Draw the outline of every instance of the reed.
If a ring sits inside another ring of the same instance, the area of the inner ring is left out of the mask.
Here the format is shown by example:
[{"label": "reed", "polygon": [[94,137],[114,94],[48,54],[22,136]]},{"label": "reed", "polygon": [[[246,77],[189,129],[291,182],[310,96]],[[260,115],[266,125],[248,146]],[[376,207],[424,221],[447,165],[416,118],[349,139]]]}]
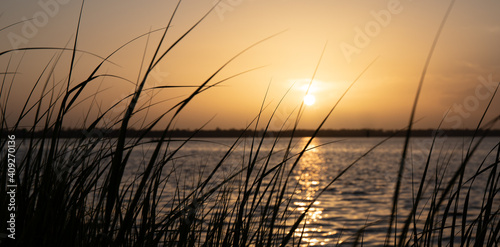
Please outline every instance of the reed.
[{"label": "reed", "polygon": [[[17,237],[12,246],[290,246],[303,245],[303,231],[308,211],[319,198],[340,178],[377,147],[389,139],[385,139],[352,162],[322,188],[309,203],[303,212],[298,212],[290,205],[295,195],[289,192],[296,185],[291,176],[305,153],[323,146],[309,147],[344,96],[370,66],[365,68],[320,122],[305,146],[298,151],[293,148],[294,135],[304,110],[302,105],[287,118],[276,135],[271,135],[270,125],[286,93],[266,121],[263,115],[267,108],[266,92],[259,112],[245,130],[254,134],[248,140],[243,133],[231,144],[209,172],[202,173],[189,185],[176,165],[179,155],[185,146],[195,141],[196,132],[190,137],[179,141],[169,137],[173,124],[185,107],[195,98],[229,79],[254,70],[250,69],[218,81],[213,80],[229,64],[248,50],[275,36],[271,36],[254,43],[230,59],[205,80],[195,86],[163,86],[144,88],[154,68],[194,30],[212,10],[208,12],[168,47],[164,42],[181,1],[179,1],[165,28],[151,31],[137,37],[102,58],[78,49],[79,23],[75,31],[75,39],[72,48],[36,47],[13,49],[0,52],[0,57],[5,57],[16,52],[46,51],[54,54],[36,80],[14,125],[8,126],[7,115],[12,85],[16,83],[14,64],[8,63],[2,75],[1,136],[16,131],[28,115],[34,115],[33,122],[21,142],[26,151],[18,158],[17,189]],[[400,171],[392,171],[399,176],[394,194],[392,214],[382,222],[388,221],[386,245],[411,246],[428,246],[453,244],[481,246],[498,246],[500,227],[498,197],[500,174],[498,170],[500,151],[499,143],[491,153],[496,153],[494,163],[487,163],[487,156],[472,177],[465,177],[465,170],[480,143],[488,135],[474,136],[460,166],[449,180],[444,180],[444,171],[431,171],[432,158],[436,153],[434,143],[430,150],[413,199],[413,205],[406,216],[402,229],[396,226],[398,199],[403,168],[410,140],[414,114],[418,99],[417,95],[408,128],[400,131],[407,131]],[[144,39],[157,32],[163,32],[150,58],[144,57],[145,71],[137,81],[135,91],[107,109],[103,109],[97,104],[90,104],[83,128],[85,133],[81,138],[61,139],[61,132],[69,112],[80,103],[98,96],[102,92],[98,91],[85,98],[84,93],[100,79],[113,78],[128,80],[118,75],[106,74],[100,70],[116,53],[137,40]],[[193,87],[193,91],[152,121],[144,124],[140,137],[127,138],[131,121],[138,112],[148,110],[153,104],[137,105],[148,90],[164,90]],[[101,58],[85,79],[75,84],[72,80],[77,64],[75,58],[81,53]],[[487,179],[482,202],[469,200],[476,180],[486,175]],[[7,204],[6,189],[7,165],[2,157],[0,175],[0,199],[3,209]],[[131,167],[133,155],[147,145],[153,145],[152,153],[140,157],[141,165],[135,168]],[[234,151],[248,142],[244,155],[237,163],[239,168],[227,174],[226,166],[234,167]],[[353,238],[352,244],[363,244],[363,232],[378,222],[368,222]],[[500,117],[483,124],[484,114],[477,126],[476,131],[491,129]],[[58,66],[69,67],[66,79],[56,78],[55,71]],[[158,127],[163,129],[161,137],[153,140],[146,138],[147,134]],[[122,101],[128,105],[118,117],[109,117]],[[286,139],[281,134],[289,122],[293,122],[292,135]],[[106,138],[102,133],[119,129],[119,138]],[[480,202],[479,215],[471,215],[467,209]],[[71,55],[70,65],[61,64],[61,57],[70,51]],[[286,141],[289,145],[283,150],[278,150],[278,141]],[[265,141],[273,143],[268,151],[262,147]],[[1,220],[6,223],[7,213],[2,210]],[[167,125],[161,128],[160,121],[167,118]],[[78,23],[84,14],[83,1]],[[100,113],[95,117],[90,117],[93,110]],[[426,63],[420,84],[424,82]],[[6,143],[2,141],[0,149],[4,151]],[[34,136],[41,129],[42,138]],[[169,188],[170,183],[176,185],[173,190]],[[446,167],[445,159],[439,166]],[[41,88],[40,95],[34,95]]]}]

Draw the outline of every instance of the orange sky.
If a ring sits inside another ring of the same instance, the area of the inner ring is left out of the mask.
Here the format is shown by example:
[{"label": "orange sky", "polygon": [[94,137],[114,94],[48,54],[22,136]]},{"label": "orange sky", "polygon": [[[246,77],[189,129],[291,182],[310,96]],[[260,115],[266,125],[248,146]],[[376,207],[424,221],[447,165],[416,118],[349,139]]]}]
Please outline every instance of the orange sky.
[{"label": "orange sky", "polygon": [[[196,97],[182,112],[175,122],[175,127],[195,129],[212,119],[207,128],[243,128],[257,115],[269,85],[264,117],[268,117],[289,89],[270,126],[275,129],[280,128],[291,113],[293,120],[326,44],[326,49],[309,92],[316,98],[315,104],[307,106],[299,128],[315,128],[349,85],[374,59],[378,58],[348,93],[326,123],[325,128],[401,128],[407,125],[421,72],[435,35],[450,1],[410,0],[361,1],[303,0],[222,0],[208,17],[179,43],[155,68],[146,83],[146,88],[167,85],[199,85],[233,56],[254,43],[276,33],[280,34],[254,47],[234,60],[214,78],[213,83],[244,71],[265,66],[226,81]],[[500,14],[500,2],[487,0],[477,1],[457,0],[441,35],[427,73],[417,110],[418,128],[436,128],[446,112],[451,109],[445,120],[445,127],[475,127],[485,108],[500,77]],[[172,1],[114,1],[85,1],[77,46],[79,50],[105,57],[126,42],[149,31],[165,27],[176,3]],[[73,47],[81,1],[55,0],[25,1],[6,0],[0,3],[0,29],[20,21],[25,21],[0,31],[0,50],[5,51],[17,47]],[[161,36],[160,31],[135,41],[117,53],[99,70],[98,74],[110,74],[127,80],[109,77],[94,82],[84,91],[83,102],[70,111],[65,124],[69,127],[81,127],[87,115],[93,116],[110,107],[121,98],[133,92],[138,80],[143,57],[149,62]],[[2,92],[1,106],[7,105],[7,120],[12,125],[33,86],[44,68],[58,52],[52,51],[31,51],[0,55],[1,71],[19,71],[16,75],[0,75],[4,82],[3,93],[14,82],[9,101]],[[144,92],[138,104],[154,104],[146,111],[139,112],[132,122],[136,128],[152,120],[187,96],[194,88],[182,89],[164,89]],[[212,7],[217,1],[186,1],[182,2],[167,36],[163,51]],[[84,80],[101,60],[87,53],[79,53],[74,71],[72,86]],[[71,53],[67,52],[62,55],[50,80],[58,92],[67,77]],[[500,98],[496,96],[486,120],[500,114]],[[126,107],[122,104],[110,112],[106,120],[110,122]],[[41,86],[34,91],[39,98]],[[96,97],[84,98],[97,92]],[[28,127],[32,121],[24,121]]]}]

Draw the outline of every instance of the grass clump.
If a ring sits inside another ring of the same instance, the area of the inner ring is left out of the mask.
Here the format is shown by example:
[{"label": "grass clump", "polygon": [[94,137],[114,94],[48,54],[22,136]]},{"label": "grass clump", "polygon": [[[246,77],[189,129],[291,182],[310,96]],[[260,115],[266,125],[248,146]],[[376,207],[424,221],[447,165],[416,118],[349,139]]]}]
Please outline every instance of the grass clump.
[{"label": "grass clump", "polygon": [[[151,122],[145,124],[139,137],[128,138],[127,134],[134,116],[139,112],[148,110],[152,105],[138,105],[147,90],[166,90],[182,86],[162,86],[146,89],[146,83],[155,67],[208,15],[210,11],[169,46],[164,43],[179,6],[179,1],[166,27],[140,36],[102,58],[84,80],[73,83],[77,55],[83,52],[78,49],[78,26],[72,48],[41,47],[22,48],[0,52],[0,56],[7,56],[16,51],[30,52],[40,50],[49,50],[56,53],[40,74],[23,106],[17,121],[13,126],[8,126],[6,113],[10,91],[2,91],[3,102],[1,135],[18,130],[22,121],[29,115],[34,115],[33,122],[20,143],[24,148],[18,157],[16,240],[13,246],[292,246],[303,245],[303,228],[308,211],[319,197],[360,160],[388,139],[383,140],[342,170],[324,186],[299,213],[291,205],[294,198],[292,175],[304,154],[311,150],[309,146],[346,93],[370,66],[366,68],[332,107],[302,148],[294,151],[294,135],[304,109],[301,105],[282,126],[283,132],[287,123],[294,119],[291,137],[284,138],[279,133],[270,137],[269,126],[281,103],[276,107],[267,121],[261,117],[266,108],[266,97],[263,101],[259,113],[245,130],[254,134],[248,141],[244,132],[225,150],[224,154],[191,184],[185,184],[176,162],[185,146],[195,142],[196,130],[191,137],[181,140],[173,140],[169,135],[178,116],[194,98],[232,77],[217,81],[213,80],[228,64],[249,49],[272,37],[256,42],[230,59],[191,92]],[[449,180],[444,180],[444,174],[436,173],[434,187],[429,191],[430,164],[434,146],[430,150],[411,208],[405,218],[403,227],[397,227],[397,209],[402,173],[410,139],[414,113],[413,109],[393,199],[393,209],[388,221],[386,245],[411,246],[427,246],[458,241],[461,245],[494,246],[498,245],[500,228],[498,198],[500,174],[498,170],[500,148],[497,143],[495,162],[482,164],[473,176],[467,178],[465,171],[480,142],[487,134],[474,138],[460,166]],[[142,77],[137,80],[134,92],[107,109],[91,104],[81,138],[63,139],[61,134],[69,112],[78,104],[88,99],[81,95],[99,80],[119,76],[102,73],[102,67],[122,48],[140,38],[148,38],[152,32],[163,32],[149,60],[144,59],[145,68]],[[471,216],[468,211],[475,202],[469,200],[477,177],[484,174],[488,176],[483,191],[484,195],[477,215]],[[71,52],[70,68],[66,79],[58,80],[54,74],[62,55]],[[6,205],[6,160],[2,159],[0,172],[2,205]],[[150,140],[146,136],[154,129],[160,128],[160,122],[169,116],[160,138]],[[246,141],[250,142],[240,160],[234,160],[234,151]],[[122,101],[128,105],[117,118],[109,117]],[[362,233],[373,224],[367,224],[353,239],[353,244],[362,243]],[[486,124],[479,122],[477,129],[490,129],[499,118]],[[118,138],[106,138],[104,133],[119,130]],[[8,83],[6,77],[11,73],[7,67],[3,75],[2,90]],[[93,106],[98,108],[99,115],[91,119],[90,113]],[[151,151],[135,160],[139,152],[147,147]],[[278,143],[285,141],[288,145],[283,149],[278,148]],[[238,169],[227,172],[226,166],[234,167],[236,162]],[[35,99],[35,90],[41,87],[41,94]],[[1,221],[6,222],[7,213],[3,210]],[[270,142],[270,149],[263,148],[265,141]],[[130,166],[133,162],[140,163],[136,168]],[[79,23],[83,12],[83,3]]]}]

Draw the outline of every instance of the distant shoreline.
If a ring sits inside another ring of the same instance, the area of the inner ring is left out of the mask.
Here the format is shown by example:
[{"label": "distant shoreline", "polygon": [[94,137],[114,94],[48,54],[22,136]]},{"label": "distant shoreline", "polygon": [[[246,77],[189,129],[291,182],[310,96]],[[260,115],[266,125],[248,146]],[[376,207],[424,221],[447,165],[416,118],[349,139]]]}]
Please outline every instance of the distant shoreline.
[{"label": "distant shoreline", "polygon": [[[247,137],[258,136],[262,136],[264,132],[262,130],[255,133],[253,130],[231,129],[224,130],[220,129],[212,130],[198,130],[200,131],[175,129],[168,132],[167,138],[194,137],[213,138],[236,137],[242,136]],[[390,137],[388,136],[403,137],[406,135],[406,131],[371,129],[325,129],[318,132],[316,137]],[[114,130],[94,129],[89,132],[79,129],[66,129],[61,131],[59,138],[66,138],[101,137],[111,138],[119,136],[119,130]],[[438,136],[457,137],[474,136],[475,130],[470,129],[446,129],[437,131],[433,129],[418,129],[412,131],[412,137],[429,137]],[[36,131],[34,132],[23,129],[13,131],[0,130],[2,134],[15,134],[17,138],[27,138],[31,137],[38,138],[50,138],[54,135],[52,130],[44,131]],[[480,130],[475,134],[478,136],[500,137],[500,129],[488,130]],[[280,136],[283,137],[288,137],[292,136],[292,130],[287,130],[280,133],[277,131],[268,131],[265,136],[272,137]],[[314,130],[301,130],[294,131],[293,136],[298,137],[308,137],[313,135]],[[131,129],[126,132],[128,138],[143,136],[143,130]],[[154,130],[147,133],[144,137],[153,138],[158,138],[162,136],[162,131]]]}]

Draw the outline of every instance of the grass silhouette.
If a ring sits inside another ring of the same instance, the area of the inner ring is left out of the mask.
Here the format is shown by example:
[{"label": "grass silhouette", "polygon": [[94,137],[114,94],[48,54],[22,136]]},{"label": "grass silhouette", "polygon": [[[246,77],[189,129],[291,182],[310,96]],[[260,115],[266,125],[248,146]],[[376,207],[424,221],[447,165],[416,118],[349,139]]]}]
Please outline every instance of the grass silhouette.
[{"label": "grass silhouette", "polygon": [[[181,1],[179,1],[166,27],[143,34],[126,43],[105,57],[96,56],[100,61],[82,82],[72,84],[77,54],[92,54],[78,49],[79,24],[72,48],[36,47],[13,49],[0,52],[1,57],[15,52],[47,51],[55,54],[43,70],[34,84],[15,124],[8,127],[7,120],[8,101],[12,90],[2,91],[2,136],[18,130],[21,122],[31,113],[36,117],[22,142],[26,147],[25,153],[18,158],[16,239],[12,246],[278,246],[298,246],[304,243],[300,227],[306,224],[307,212],[324,192],[363,158],[391,137],[386,138],[353,161],[319,191],[302,212],[298,212],[289,205],[294,195],[288,193],[293,186],[292,174],[305,153],[322,146],[309,147],[344,96],[375,60],[364,69],[319,123],[304,147],[297,152],[292,151],[295,134],[304,109],[303,104],[290,114],[277,133],[271,135],[270,124],[282,102],[281,100],[267,121],[261,117],[267,106],[265,95],[259,112],[245,130],[253,134],[239,169],[229,174],[223,174],[222,170],[237,147],[246,140],[245,132],[235,139],[211,170],[189,186],[177,178],[175,163],[177,156],[203,126],[175,146],[170,136],[173,125],[178,116],[193,99],[229,79],[254,70],[250,69],[218,81],[213,80],[231,62],[250,49],[275,36],[271,36],[254,43],[230,59],[198,86],[160,86],[146,89],[146,83],[154,68],[198,26],[213,9],[208,12],[166,48],[164,42]],[[441,26],[424,68],[408,127],[402,130],[406,132],[400,169],[392,172],[397,175],[391,214],[388,219],[386,245],[415,246],[453,245],[457,235],[461,245],[498,246],[500,227],[498,197],[500,174],[498,170],[500,147],[498,143],[491,152],[496,154],[494,163],[486,163],[486,157],[474,175],[466,177],[465,168],[470,165],[470,159],[499,117],[487,123],[482,123],[494,96],[477,125],[476,132],[484,135],[474,135],[459,167],[447,181],[444,173],[433,174],[430,167],[432,155],[440,150],[434,150],[435,136],[413,199],[413,206],[408,215],[398,215],[398,199],[419,93]],[[155,32],[163,32],[154,52],[137,84],[134,92],[91,119],[89,106],[85,134],[80,138],[61,139],[60,135],[68,114],[82,99],[83,92],[100,79],[111,77],[125,79],[117,75],[102,73],[101,68],[120,50],[138,39],[147,38]],[[131,120],[138,112],[148,110],[153,104],[138,105],[139,100],[147,90],[166,90],[177,87],[193,88],[192,92],[145,126],[138,137],[127,138]],[[71,52],[71,59],[66,79],[54,84],[55,70],[63,53]],[[143,157],[141,166],[129,178],[133,153],[147,145],[155,145],[150,155]],[[476,178],[484,174],[488,176],[483,191],[483,202],[471,201],[471,194]],[[0,174],[0,201],[4,207],[9,200],[6,195],[7,161],[2,158]],[[168,114],[172,115],[159,138],[150,141],[145,138]],[[108,123],[103,122],[122,101],[128,105],[119,117]],[[368,223],[352,237],[352,244],[363,244],[363,232],[375,223]],[[10,63],[3,74],[2,89],[11,87],[16,81],[6,82],[6,75],[15,75],[18,71],[10,71]],[[472,204],[480,203],[479,214],[471,216],[467,213]],[[119,129],[118,138],[104,138],[101,133]],[[294,122],[289,137],[280,136],[288,122]],[[285,150],[276,151],[278,141],[285,141],[289,144]],[[403,228],[397,227],[397,217],[405,217]],[[270,150],[265,150],[262,145],[266,139],[272,142]],[[37,100],[31,103],[39,86],[43,88]],[[167,191],[167,182],[176,184],[174,191]],[[433,175],[437,178],[432,189],[428,177]],[[1,219],[4,223],[9,215],[3,210]],[[311,83],[321,61],[321,57],[312,76]],[[84,13],[83,1],[78,22]],[[33,136],[42,129],[42,138]],[[4,150],[6,144],[2,141],[0,148]],[[174,195],[164,201],[167,194]]]}]

